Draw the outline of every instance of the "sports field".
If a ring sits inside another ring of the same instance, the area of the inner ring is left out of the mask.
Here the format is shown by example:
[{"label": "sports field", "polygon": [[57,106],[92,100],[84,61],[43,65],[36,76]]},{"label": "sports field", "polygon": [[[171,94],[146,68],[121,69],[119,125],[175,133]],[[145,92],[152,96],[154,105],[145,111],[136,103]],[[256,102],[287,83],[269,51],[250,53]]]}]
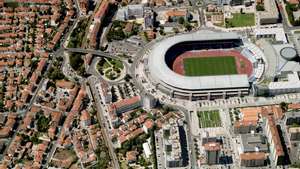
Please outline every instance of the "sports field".
[{"label": "sports field", "polygon": [[197,112],[199,123],[199,127],[202,128],[219,127],[221,127],[221,121],[220,117],[219,112],[218,110],[215,110],[211,111],[201,111]]},{"label": "sports field", "polygon": [[255,17],[254,13],[243,13],[245,14],[237,13],[233,13],[233,18],[229,19],[227,19],[226,23],[226,27],[237,27],[254,26],[255,24]]},{"label": "sports field", "polygon": [[198,76],[217,75],[223,75],[238,74],[235,61],[235,57],[231,56],[224,56],[220,57],[216,56],[217,57],[198,57],[184,58],[183,62],[185,75],[190,76]]}]

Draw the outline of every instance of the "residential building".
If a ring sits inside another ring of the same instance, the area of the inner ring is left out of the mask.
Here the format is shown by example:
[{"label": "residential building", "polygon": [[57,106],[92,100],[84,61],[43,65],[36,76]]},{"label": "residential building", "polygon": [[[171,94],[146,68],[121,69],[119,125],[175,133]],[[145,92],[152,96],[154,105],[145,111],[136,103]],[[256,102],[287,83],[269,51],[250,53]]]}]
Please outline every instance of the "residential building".
[{"label": "residential building", "polygon": [[244,153],[240,154],[241,166],[246,167],[260,167],[265,165],[266,163],[267,157],[266,153],[262,152],[252,152],[250,153]]},{"label": "residential building", "polygon": [[221,146],[219,142],[208,142],[203,145],[205,152],[206,152],[207,164],[212,165],[219,164],[219,162]]},{"label": "residential building", "polygon": [[151,8],[145,8],[144,15],[144,19],[143,28],[146,29],[153,29],[154,25],[154,14]]},{"label": "residential building", "polygon": [[138,153],[137,151],[130,151],[126,153],[126,159],[129,164],[134,163],[137,161],[137,157]]},{"label": "residential building", "polygon": [[136,4],[134,5],[128,5],[125,7],[119,9],[116,15],[116,19],[119,20],[123,21],[130,20],[140,19],[144,17],[144,6],[141,4]]},{"label": "residential building", "polygon": [[144,95],[142,99],[143,103],[143,107],[148,110],[152,109],[153,108],[157,105],[157,99],[155,98],[151,95],[146,94],[145,97]]},{"label": "residential building", "polygon": [[150,158],[152,154],[150,146],[148,142],[144,143],[143,144],[143,148],[146,158],[149,159]]},{"label": "residential building", "polygon": [[165,132],[170,134],[165,136],[163,139],[163,144],[165,152],[166,152],[165,157],[166,163],[166,167],[170,168],[187,166],[189,157],[188,156],[187,145],[186,134],[184,128],[181,124],[177,125],[177,124],[178,123],[174,122],[168,125],[164,126],[163,127],[163,131],[167,131]]},{"label": "residential building", "polygon": [[281,73],[281,75],[278,79],[278,81],[274,82],[270,82],[268,86],[269,91],[270,95],[276,95],[290,93],[296,93],[300,92],[300,81],[298,72],[288,72],[284,73]]},{"label": "residential building", "polygon": [[257,127],[257,121],[247,121],[244,120],[240,121],[236,121],[234,124],[234,133],[237,134],[246,134],[252,132],[250,131],[255,131]]},{"label": "residential building", "polygon": [[141,107],[142,104],[140,96],[134,96],[134,97],[121,100],[117,102],[110,104],[109,111],[115,114],[121,114],[128,111],[136,109],[140,107]]},{"label": "residential building", "polygon": [[170,10],[165,12],[165,20],[168,21],[173,22],[177,22],[179,18],[182,18],[186,20],[188,19],[188,14],[187,10],[180,10],[176,9],[172,9]]},{"label": "residential building", "polygon": [[273,116],[268,116],[266,119],[265,129],[266,135],[268,139],[269,146],[270,152],[270,158],[272,163],[276,165],[280,164],[281,161],[284,156],[284,153],[280,138]]},{"label": "residential building", "polygon": [[276,5],[275,0],[264,0],[263,2],[265,11],[259,11],[257,12],[259,17],[259,21],[261,25],[268,24],[276,24],[278,22],[279,18],[279,13]]},{"label": "residential building", "polygon": [[256,152],[262,152],[267,153],[268,151],[268,146],[266,137],[262,134],[254,133],[256,134],[242,134],[241,136],[242,144],[241,148],[243,153]]}]

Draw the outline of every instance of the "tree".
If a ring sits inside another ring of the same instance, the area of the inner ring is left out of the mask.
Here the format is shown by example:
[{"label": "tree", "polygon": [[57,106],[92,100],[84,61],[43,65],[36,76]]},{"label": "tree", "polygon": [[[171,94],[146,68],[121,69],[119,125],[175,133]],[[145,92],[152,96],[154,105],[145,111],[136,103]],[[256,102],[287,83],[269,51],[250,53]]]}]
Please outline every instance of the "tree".
[{"label": "tree", "polygon": [[3,100],[0,100],[0,109],[3,109],[4,107],[4,105]]},{"label": "tree", "polygon": [[37,127],[38,131],[41,132],[46,132],[48,130],[49,126],[50,119],[46,117],[43,115],[39,117],[38,116]]},{"label": "tree", "polygon": [[43,142],[38,138],[38,137],[37,133],[35,133],[30,139],[30,141],[34,144],[39,144]]},{"label": "tree", "polygon": [[189,22],[185,22],[184,25],[186,29],[186,30],[191,31],[192,30],[192,26]]},{"label": "tree", "polygon": [[80,68],[84,61],[83,60],[81,57],[81,54],[75,53],[71,54],[70,54],[69,58],[71,67],[75,70],[78,70]]},{"label": "tree", "polygon": [[183,17],[179,17],[178,20],[179,25],[180,24],[184,24],[185,20]]},{"label": "tree", "polygon": [[126,74],[124,78],[125,81],[128,82],[133,78],[128,74]]},{"label": "tree", "polygon": [[261,4],[257,4],[256,6],[256,10],[259,11],[264,11],[265,10],[263,5]]},{"label": "tree", "polygon": [[178,28],[174,27],[173,30],[174,33],[179,33],[179,32]]},{"label": "tree", "polygon": [[65,78],[64,74],[62,73],[58,67],[52,67],[49,71],[47,75],[48,78],[55,81],[56,80],[60,80]]},{"label": "tree", "polygon": [[163,36],[165,35],[164,28],[163,26],[160,26],[160,30],[159,31],[160,35],[164,35]]},{"label": "tree", "polygon": [[283,111],[287,111],[288,108],[288,104],[286,102],[282,102],[281,101],[280,106]]}]

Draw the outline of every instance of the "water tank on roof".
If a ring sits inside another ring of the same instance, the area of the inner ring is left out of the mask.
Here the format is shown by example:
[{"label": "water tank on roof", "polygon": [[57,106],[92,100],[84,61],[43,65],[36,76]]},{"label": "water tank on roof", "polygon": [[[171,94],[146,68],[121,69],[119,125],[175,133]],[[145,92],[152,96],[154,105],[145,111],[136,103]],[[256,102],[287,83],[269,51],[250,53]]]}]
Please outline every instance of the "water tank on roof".
[{"label": "water tank on roof", "polygon": [[295,49],[292,47],[285,47],[280,50],[280,54],[284,59],[289,61],[295,59],[297,57],[297,53]]}]

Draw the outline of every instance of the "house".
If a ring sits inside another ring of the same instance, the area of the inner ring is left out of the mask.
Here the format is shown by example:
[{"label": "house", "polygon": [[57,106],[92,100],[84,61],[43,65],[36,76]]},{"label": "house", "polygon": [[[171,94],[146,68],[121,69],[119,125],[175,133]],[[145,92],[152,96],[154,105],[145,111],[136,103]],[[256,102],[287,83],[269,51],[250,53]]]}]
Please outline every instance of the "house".
[{"label": "house", "polygon": [[135,163],[137,161],[137,157],[138,153],[137,151],[130,151],[126,153],[126,157],[128,164]]}]

